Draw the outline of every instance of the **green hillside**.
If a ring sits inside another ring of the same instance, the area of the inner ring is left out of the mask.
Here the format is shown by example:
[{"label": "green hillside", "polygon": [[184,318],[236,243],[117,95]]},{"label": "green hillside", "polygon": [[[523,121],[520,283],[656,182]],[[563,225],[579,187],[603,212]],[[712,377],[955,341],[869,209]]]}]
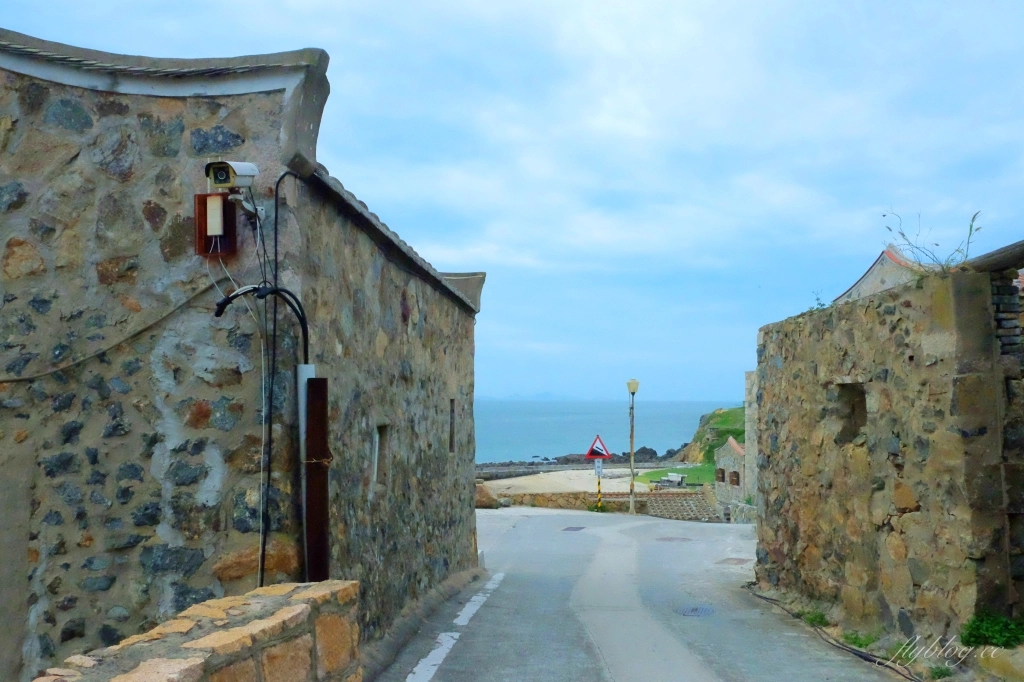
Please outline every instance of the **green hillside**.
[{"label": "green hillside", "polygon": [[723,408],[702,416],[698,428],[691,441],[674,459],[681,461],[700,463],[708,462],[713,463],[715,450],[725,444],[730,435],[741,444],[745,442],[745,411],[743,407],[736,407],[727,409]]}]

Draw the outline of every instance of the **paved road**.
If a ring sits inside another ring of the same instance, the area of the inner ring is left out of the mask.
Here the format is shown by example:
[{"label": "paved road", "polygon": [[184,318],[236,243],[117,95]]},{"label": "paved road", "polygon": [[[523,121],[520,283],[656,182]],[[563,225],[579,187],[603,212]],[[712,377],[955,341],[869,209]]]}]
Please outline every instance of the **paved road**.
[{"label": "paved road", "polygon": [[[506,681],[597,682],[727,682],[777,680],[789,682],[879,682],[900,679],[829,647],[802,625],[741,589],[753,577],[754,537],[752,526],[667,521],[650,517],[527,508],[478,511],[478,546],[484,552],[489,575],[441,607],[380,679],[384,682],[502,682]],[[686,616],[681,611],[711,607],[711,614]]]}]

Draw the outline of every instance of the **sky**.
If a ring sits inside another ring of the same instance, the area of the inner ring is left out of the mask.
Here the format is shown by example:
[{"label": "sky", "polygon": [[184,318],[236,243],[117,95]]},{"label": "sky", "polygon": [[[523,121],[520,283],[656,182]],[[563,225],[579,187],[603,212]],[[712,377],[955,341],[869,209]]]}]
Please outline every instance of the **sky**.
[{"label": "sky", "polygon": [[[970,250],[980,254],[1023,238],[1024,5],[1008,2],[686,1],[439,0],[430,3],[318,0],[233,3],[4,0],[0,26],[46,39],[112,52],[160,57],[223,57],[319,46],[329,52],[331,92],[321,127],[317,158],[437,270],[488,272],[476,328],[476,394],[480,399],[547,396],[577,399],[625,399],[627,378],[641,380],[637,400],[743,400],[743,371],[756,368],[756,330],[838,296],[864,272],[890,239],[883,214],[894,210],[927,243],[948,254],[964,239],[973,212],[983,228]],[[195,26],[220,16],[213,39]]]}]

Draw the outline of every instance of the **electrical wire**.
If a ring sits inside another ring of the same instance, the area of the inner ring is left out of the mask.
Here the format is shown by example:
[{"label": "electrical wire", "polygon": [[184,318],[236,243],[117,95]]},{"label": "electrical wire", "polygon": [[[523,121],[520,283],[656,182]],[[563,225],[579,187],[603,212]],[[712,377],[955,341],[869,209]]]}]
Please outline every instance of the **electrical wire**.
[{"label": "electrical wire", "polygon": [[[278,297],[274,296],[272,307],[271,318],[272,329],[270,337],[270,353],[271,363],[269,387],[268,411],[270,424],[266,452],[267,473],[264,477],[264,494],[268,501],[262,515],[263,524],[269,529],[270,525],[269,511],[270,477],[272,464],[273,442],[273,418],[275,387],[277,366],[277,324],[278,320],[277,301]],[[272,283],[274,287],[278,287],[279,264],[279,207],[280,187],[283,180],[290,175],[301,180],[298,175],[289,170],[285,170],[279,177],[275,184],[274,193],[274,230],[273,241],[274,245],[273,278]],[[261,534],[260,543],[260,559],[261,565],[265,560],[269,531]],[[263,586],[264,576],[261,572],[259,578],[259,585]]]},{"label": "electrical wire", "polygon": [[[265,415],[267,406],[267,393],[266,346],[264,334],[260,332],[260,322],[246,300],[242,297],[247,310],[256,325],[256,333],[260,340],[261,364],[261,415]],[[260,479],[262,485],[264,470],[263,454],[267,441],[267,426],[265,418],[261,423]],[[260,505],[260,534],[264,534],[263,517],[263,510],[266,502],[261,485]],[[222,268],[237,292],[240,288],[228,270],[222,259],[218,258]],[[263,563],[264,556],[259,556],[257,576],[262,576],[264,568]]]},{"label": "electrical wire", "polygon": [[[924,682],[919,678],[908,668],[891,662],[864,651],[849,646],[838,641],[818,626],[810,626],[822,640],[836,648],[851,654],[865,661],[885,667],[904,678],[913,682]],[[794,618],[800,619],[797,614],[787,608],[779,601],[754,592],[749,582],[743,587],[754,596],[778,607]]]},{"label": "electrical wire", "polygon": [[140,327],[128,333],[114,342],[110,343],[87,355],[72,359],[66,363],[32,375],[18,377],[14,376],[0,376],[0,383],[24,383],[34,381],[74,367],[95,358],[101,356],[164,321],[193,301],[214,288],[212,284],[207,284],[187,298],[169,309],[164,313],[151,321],[145,323]]}]

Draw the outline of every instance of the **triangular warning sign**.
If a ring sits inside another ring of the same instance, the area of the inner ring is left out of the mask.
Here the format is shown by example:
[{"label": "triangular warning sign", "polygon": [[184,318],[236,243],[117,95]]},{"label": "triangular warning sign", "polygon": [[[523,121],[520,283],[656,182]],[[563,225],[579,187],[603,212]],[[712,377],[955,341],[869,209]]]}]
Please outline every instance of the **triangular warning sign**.
[{"label": "triangular warning sign", "polygon": [[586,459],[610,459],[611,455],[609,451],[598,434],[595,438],[586,455]]}]

